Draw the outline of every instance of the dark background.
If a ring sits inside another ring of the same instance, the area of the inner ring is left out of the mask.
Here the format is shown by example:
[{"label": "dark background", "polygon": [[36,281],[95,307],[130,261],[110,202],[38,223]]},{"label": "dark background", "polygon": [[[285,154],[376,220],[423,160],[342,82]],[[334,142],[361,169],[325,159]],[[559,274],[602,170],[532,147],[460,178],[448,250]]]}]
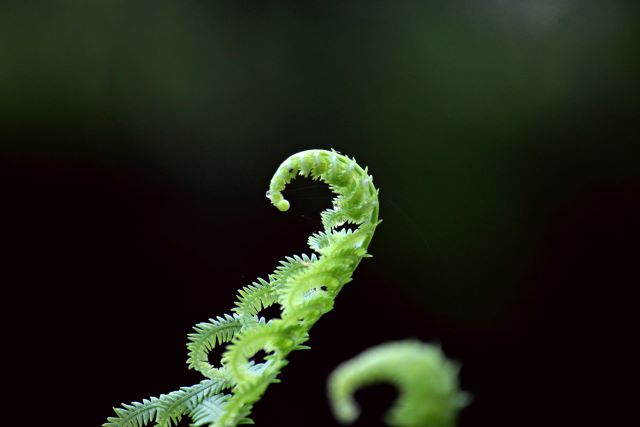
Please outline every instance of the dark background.
[{"label": "dark background", "polygon": [[[270,273],[282,257],[306,251],[305,238],[320,227],[319,211],[329,206],[329,192],[321,185],[299,179],[287,194],[293,209],[282,215],[263,198],[272,172],[288,155],[307,148],[335,148],[368,166],[380,191],[382,223],[369,249],[375,258],[364,260],[330,312],[311,331],[310,351],[293,353],[281,379],[255,408],[253,419],[261,426],[334,426],[325,397],[325,378],[337,364],[382,341],[413,337],[441,344],[446,354],[462,364],[461,383],[475,398],[461,416],[460,426],[588,424],[605,412],[607,421],[629,409],[617,400],[622,391],[601,385],[627,378],[623,347],[634,335],[635,313],[626,292],[638,283],[639,139],[640,16],[638,2],[555,0],[309,2],[116,0],[87,2],[4,3],[0,15],[0,131],[4,261],[4,309],[7,338],[16,364],[6,366],[31,378],[23,384],[39,405],[23,415],[56,425],[101,425],[114,406],[196,383],[201,377],[186,368],[186,335],[195,323],[231,311],[236,289]],[[357,394],[365,410],[357,426],[377,426],[395,394],[391,387],[379,386]]]}]

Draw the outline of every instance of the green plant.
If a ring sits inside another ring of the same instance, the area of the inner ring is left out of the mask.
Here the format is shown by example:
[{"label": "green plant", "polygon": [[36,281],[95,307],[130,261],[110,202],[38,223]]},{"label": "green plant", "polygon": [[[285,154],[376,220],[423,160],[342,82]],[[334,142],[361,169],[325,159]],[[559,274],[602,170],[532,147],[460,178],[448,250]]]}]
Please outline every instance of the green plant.
[{"label": "green plant", "polygon": [[359,417],[359,409],[353,397],[354,392],[360,387],[379,382],[390,382],[398,388],[400,394],[386,416],[386,421],[389,425],[399,427],[450,427],[455,425],[458,413],[469,401],[468,394],[459,391],[457,375],[458,367],[446,359],[439,347],[412,340],[385,343],[371,348],[342,364],[333,371],[328,380],[328,393],[334,416],[343,423],[351,423]]},{"label": "green plant", "polygon": [[[190,416],[195,426],[208,425],[218,427],[228,427],[251,422],[248,418],[252,408],[287,363],[287,357],[291,351],[305,348],[309,330],[321,316],[333,308],[334,299],[345,284],[351,280],[352,273],[362,259],[367,256],[367,249],[378,223],[378,191],[373,185],[371,176],[353,160],[334,151],[308,150],[291,156],[280,165],[271,180],[267,196],[279,210],[286,211],[290,205],[281,192],[297,174],[326,182],[336,195],[332,208],[321,213],[324,230],[309,237],[308,245],[317,254],[287,257],[266,280],[262,279],[240,290],[233,313],[195,325],[195,332],[189,335],[188,351],[188,366],[203,374],[207,378],[198,384],[152,398],[115,408],[116,416],[108,418],[105,427],[140,427],[151,422],[162,427],[174,425],[185,415]],[[208,361],[208,354],[214,347],[226,344],[220,366],[212,366]],[[267,321],[260,317],[260,311],[274,304],[279,304],[281,317]],[[264,363],[255,363],[252,359],[261,349],[267,353]],[[353,224],[355,228],[337,229],[344,224]]]}]

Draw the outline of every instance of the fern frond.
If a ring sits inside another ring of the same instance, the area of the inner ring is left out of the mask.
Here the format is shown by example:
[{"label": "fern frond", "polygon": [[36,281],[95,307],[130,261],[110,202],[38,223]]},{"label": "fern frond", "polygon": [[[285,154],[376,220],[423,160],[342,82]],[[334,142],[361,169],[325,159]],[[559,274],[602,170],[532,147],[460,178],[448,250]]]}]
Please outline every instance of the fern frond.
[{"label": "fern frond", "polygon": [[348,217],[339,209],[334,208],[332,209],[327,209],[321,213],[321,219],[323,226],[326,230],[330,230],[338,227],[346,223]]},{"label": "fern frond", "polygon": [[238,291],[239,295],[237,302],[235,303],[236,307],[232,311],[242,316],[256,316],[262,310],[272,305],[278,300],[274,289],[275,287],[273,282],[268,282],[258,277],[258,282],[254,282],[250,285],[243,288]]},{"label": "fern frond", "polygon": [[224,389],[230,387],[230,384],[223,382],[225,381],[205,380],[200,383],[190,387],[183,387],[179,390],[160,396],[161,406],[161,411],[159,411],[158,420],[157,424],[161,426],[168,426],[178,423],[184,415],[188,413],[206,399],[212,398],[218,395]]},{"label": "fern frond", "polygon": [[234,336],[242,329],[243,323],[238,315],[232,315],[225,314],[224,317],[218,317],[215,319],[209,319],[209,322],[204,322],[197,324],[194,328],[195,332],[188,335],[189,341],[187,347],[189,351],[187,361],[189,368],[197,370],[209,378],[219,378],[220,372],[208,362],[208,354],[216,345],[220,345],[231,341]]},{"label": "fern frond", "polygon": [[335,296],[335,292],[341,284],[339,278],[329,272],[316,268],[316,269],[304,271],[296,276],[294,280],[290,281],[280,289],[279,296],[279,300],[284,308],[282,315],[283,319],[292,318],[304,320],[304,314],[303,306],[307,304],[312,300],[324,301],[324,307],[318,307],[323,314],[332,308],[333,296]]},{"label": "fern frond", "polygon": [[113,408],[117,416],[108,418],[107,422],[102,427],[141,427],[155,421],[155,426],[168,427],[179,422],[182,417],[206,399],[216,395],[222,390],[231,386],[227,383],[219,380],[204,380],[198,384],[188,387],[183,387],[176,391],[147,399],[129,404],[123,404],[121,408]]},{"label": "fern frond", "polygon": [[159,399],[155,397],[151,397],[150,399],[145,399],[141,402],[134,402],[130,404],[123,404],[121,408],[113,408],[117,416],[108,418],[106,423],[103,424],[103,427],[142,427],[151,422],[156,420],[161,403]]},{"label": "fern frond", "polygon": [[362,386],[380,382],[388,382],[399,388],[399,396],[386,416],[386,420],[389,425],[397,427],[454,427],[458,413],[469,401],[468,394],[459,391],[458,380],[458,367],[446,359],[439,347],[412,340],[406,340],[378,345],[345,362],[333,371],[328,380],[328,392],[332,410],[336,418],[343,423],[351,423],[359,417],[359,409],[353,397],[354,392]]},{"label": "fern frond", "polygon": [[[140,427],[154,420],[161,427],[170,427],[187,414],[192,417],[196,426],[232,427],[251,421],[247,418],[254,404],[259,400],[270,384],[278,382],[278,374],[288,362],[287,357],[291,351],[309,348],[305,344],[309,337],[308,331],[321,316],[332,309],[338,292],[351,280],[352,272],[367,254],[367,248],[378,223],[378,193],[366,169],[362,169],[355,161],[334,151],[308,150],[291,156],[280,165],[271,180],[267,196],[276,208],[285,212],[291,206],[281,193],[288,183],[297,175],[325,182],[336,195],[333,201],[333,208],[321,213],[324,230],[311,236],[308,241],[311,248],[319,254],[287,257],[266,280],[260,279],[239,291],[233,315],[226,315],[196,325],[189,337],[187,362],[190,368],[197,370],[212,381],[183,389],[116,409],[116,417],[109,418],[106,427]],[[208,354],[215,346],[227,344],[219,367],[212,366],[208,360]],[[281,304],[281,317],[267,321],[259,316],[260,311],[276,303]],[[268,352],[264,363],[255,363],[251,359],[260,349]],[[357,228],[346,230],[334,230],[342,224],[353,224]],[[230,396],[219,394],[224,389],[230,389]]]},{"label": "fern frond", "polygon": [[[283,366],[284,359],[282,356],[290,351],[296,344],[293,333],[285,331],[286,326],[280,320],[274,320],[266,324],[262,324],[252,328],[241,331],[228,347],[222,357],[222,363],[231,373],[236,380],[236,388],[239,384],[257,382],[257,377],[271,374]],[[270,361],[268,372],[258,373],[250,368],[250,358],[263,348],[266,353],[274,353],[265,357],[266,361]]]},{"label": "fern frond", "polygon": [[273,282],[277,283],[276,292],[281,285],[289,280],[298,273],[308,268],[318,260],[316,254],[306,255],[305,253],[300,255],[295,255],[292,257],[286,257],[285,260],[280,261],[280,265],[275,269],[274,273],[270,276]]}]

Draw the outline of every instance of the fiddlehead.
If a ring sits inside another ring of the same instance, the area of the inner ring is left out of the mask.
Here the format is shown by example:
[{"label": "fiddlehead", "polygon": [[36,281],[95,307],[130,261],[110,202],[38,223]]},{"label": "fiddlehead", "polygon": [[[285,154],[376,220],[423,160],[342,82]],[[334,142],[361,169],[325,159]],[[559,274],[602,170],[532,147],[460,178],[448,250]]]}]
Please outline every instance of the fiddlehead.
[{"label": "fiddlehead", "polygon": [[344,423],[351,423],[359,417],[359,409],[353,397],[354,392],[361,387],[374,383],[389,382],[398,388],[399,396],[385,418],[389,425],[399,427],[452,427],[455,423],[458,413],[469,401],[468,394],[459,391],[457,375],[458,367],[446,359],[439,347],[411,340],[381,344],[369,349],[352,359],[342,364],[333,371],[328,380],[328,393],[333,413],[338,420]]},{"label": "fiddlehead", "polygon": [[[167,427],[178,422],[185,415],[190,415],[195,425],[230,427],[251,421],[246,417],[270,384],[276,382],[280,370],[288,363],[287,357],[291,351],[305,348],[309,330],[321,316],[333,308],[334,299],[345,284],[351,280],[351,276],[361,259],[367,256],[367,248],[378,223],[378,191],[373,185],[371,176],[353,160],[334,151],[308,150],[291,156],[280,165],[271,180],[267,196],[279,210],[286,211],[290,205],[281,192],[290,181],[298,175],[326,182],[336,195],[332,207],[321,214],[324,230],[311,236],[307,242],[315,254],[287,257],[269,276],[241,289],[232,315],[227,314],[196,325],[188,343],[188,365],[208,378],[198,385],[115,409],[116,417],[110,417],[104,427],[140,427],[150,422],[162,427]],[[211,365],[208,360],[208,354],[215,346],[226,345],[219,367]],[[267,321],[259,313],[274,304],[279,304],[281,317]],[[261,350],[267,353],[264,362],[256,363],[251,359]],[[352,224],[356,228],[337,230],[343,224]]]}]

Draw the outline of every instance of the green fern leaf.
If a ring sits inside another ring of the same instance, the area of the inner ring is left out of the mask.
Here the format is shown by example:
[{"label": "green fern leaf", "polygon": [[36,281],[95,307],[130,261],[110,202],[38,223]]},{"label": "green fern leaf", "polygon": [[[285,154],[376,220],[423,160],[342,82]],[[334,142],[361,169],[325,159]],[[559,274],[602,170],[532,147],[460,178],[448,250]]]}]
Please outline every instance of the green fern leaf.
[{"label": "green fern leaf", "polygon": [[209,322],[198,323],[194,328],[195,332],[188,336],[190,341],[187,346],[189,352],[187,361],[189,368],[197,370],[209,378],[220,378],[220,371],[209,364],[208,359],[208,354],[216,345],[220,345],[231,341],[236,334],[242,329],[243,323],[238,315],[233,316],[225,314],[225,316],[214,319],[209,319]]},{"label": "green fern leaf", "polygon": [[231,386],[223,381],[205,380],[200,383],[190,387],[183,387],[179,390],[160,396],[161,406],[157,419],[157,424],[161,426],[170,426],[179,422],[183,416],[191,411],[202,402],[206,399],[216,396],[224,389]]},{"label": "green fern leaf", "polygon": [[114,412],[116,413],[117,417],[109,417],[102,427],[142,427],[151,422],[156,420],[161,403],[159,399],[155,397],[151,397],[150,399],[145,399],[141,402],[134,402],[130,404],[123,404],[121,408],[114,408]]},{"label": "green fern leaf", "polygon": [[258,283],[254,282],[250,285],[239,290],[239,297],[235,305],[237,306],[231,310],[241,316],[256,316],[262,310],[276,303],[277,297],[274,291],[274,283],[265,281],[264,279],[258,278]]}]

